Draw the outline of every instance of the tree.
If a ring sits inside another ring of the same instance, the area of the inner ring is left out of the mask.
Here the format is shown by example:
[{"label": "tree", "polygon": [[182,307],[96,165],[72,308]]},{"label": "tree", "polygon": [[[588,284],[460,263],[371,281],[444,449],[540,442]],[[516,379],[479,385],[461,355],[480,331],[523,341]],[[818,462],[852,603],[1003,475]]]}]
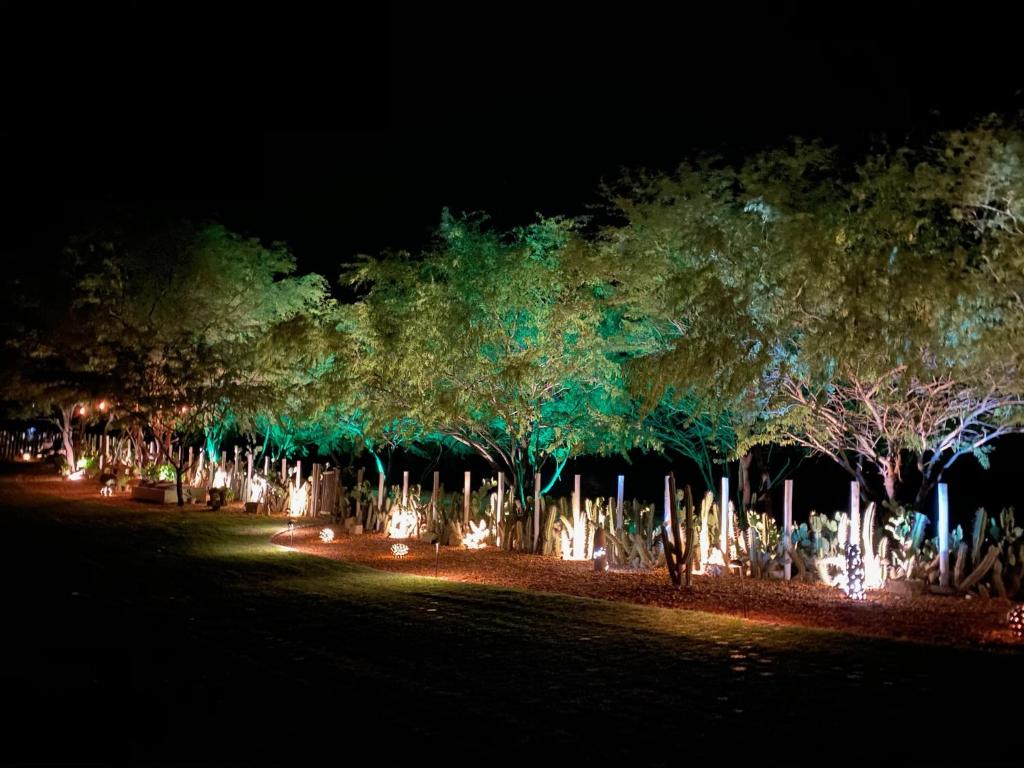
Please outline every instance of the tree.
[{"label": "tree", "polygon": [[737,453],[754,443],[792,442],[833,457],[871,492],[877,475],[886,496],[893,500],[909,459],[923,474],[914,498],[918,504],[947,467],[966,454],[983,459],[994,437],[1020,428],[1017,367],[1003,351],[1013,343],[1012,326],[1006,322],[1006,296],[978,243],[950,203],[949,167],[923,151],[895,150],[847,165],[816,145],[800,145],[756,156],[735,169],[710,163],[682,168],[678,176],[645,181],[620,206],[630,223],[621,236],[633,250],[657,256],[672,292],[662,319],[676,328],[665,350],[638,363],[655,383],[689,393],[731,415],[738,436]]},{"label": "tree", "polygon": [[[782,353],[789,309],[778,297],[769,263],[782,263],[782,257],[765,238],[758,202],[738,204],[739,170],[712,158],[681,166],[676,175],[627,176],[618,186],[605,189],[614,223],[603,231],[602,246],[616,256],[610,282],[616,286],[615,301],[632,324],[635,350],[627,364],[628,377],[648,428],[663,450],[679,453],[696,461],[708,487],[713,489],[712,464],[743,455],[761,439],[765,424],[770,418],[768,396],[761,384]],[[823,162],[828,153],[811,146],[802,161],[808,166]],[[807,195],[807,189],[790,191]]]},{"label": "tree", "polygon": [[617,330],[603,303],[603,283],[593,270],[594,253],[575,233],[572,221],[548,219],[504,235],[486,228],[481,218],[454,217],[444,212],[436,247],[416,259],[404,253],[364,259],[347,273],[350,282],[366,291],[351,313],[358,338],[357,369],[374,430],[407,416],[421,426],[423,433],[468,448],[486,459],[496,471],[510,472],[519,500],[524,506],[531,475],[552,466],[547,487],[554,483],[568,458],[582,452],[626,451],[634,442],[631,408],[616,355]]},{"label": "tree", "polygon": [[[296,262],[283,245],[265,246],[255,239],[239,237],[218,225],[178,225],[156,229],[116,233],[111,237],[74,242],[72,251],[103,252],[101,261],[91,260],[76,284],[74,305],[88,308],[97,320],[92,348],[94,364],[102,373],[126,424],[150,431],[163,458],[175,467],[180,495],[183,450],[174,450],[175,438],[201,428],[216,429],[228,413],[259,410],[281,399],[283,390],[295,385],[295,377],[282,374],[315,365],[316,346],[309,343],[313,335],[306,333],[328,304],[326,285],[319,275],[292,277]],[[288,337],[293,355],[285,361],[280,342]]]},{"label": "tree", "polygon": [[69,471],[74,471],[79,457],[74,423],[77,418],[82,426],[104,413],[90,406],[109,398],[106,377],[108,367],[95,342],[103,321],[94,307],[78,302],[76,292],[81,272],[97,264],[100,256],[92,251],[79,254],[65,252],[52,259],[44,282],[35,274],[21,275],[14,264],[15,273],[4,281],[3,300],[4,359],[0,371],[0,390],[15,416],[41,416],[51,420],[61,433],[61,454]]}]

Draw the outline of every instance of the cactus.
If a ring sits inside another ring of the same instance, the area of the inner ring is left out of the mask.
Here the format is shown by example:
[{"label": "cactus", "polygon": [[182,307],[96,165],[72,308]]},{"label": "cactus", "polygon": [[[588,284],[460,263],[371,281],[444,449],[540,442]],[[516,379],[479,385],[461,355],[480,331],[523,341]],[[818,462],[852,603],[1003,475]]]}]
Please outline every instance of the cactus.
[{"label": "cactus", "polygon": [[970,574],[963,581],[956,585],[957,589],[963,592],[968,590],[982,579],[991,569],[999,556],[1000,552],[1000,547],[996,545],[990,545],[986,555]]},{"label": "cactus", "polygon": [[[974,518],[974,523],[972,527],[972,537],[971,560],[972,565],[978,565],[981,557],[981,547],[984,541],[988,519],[987,514],[983,508],[979,508],[976,512]],[[993,536],[993,538],[998,540],[999,536]]]}]

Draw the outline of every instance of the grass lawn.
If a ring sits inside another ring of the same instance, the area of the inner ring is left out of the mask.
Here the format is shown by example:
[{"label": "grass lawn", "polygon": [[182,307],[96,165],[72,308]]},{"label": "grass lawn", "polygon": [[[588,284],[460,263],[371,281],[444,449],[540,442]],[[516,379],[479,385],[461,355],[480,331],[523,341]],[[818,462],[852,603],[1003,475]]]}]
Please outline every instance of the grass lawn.
[{"label": "grass lawn", "polygon": [[101,499],[93,487],[8,476],[0,480],[0,518],[3,522],[4,657],[0,679],[5,701],[3,754],[7,761],[222,761],[307,760],[318,754],[351,765],[367,754],[383,760],[428,760],[479,764],[599,757],[645,764],[685,764],[697,751],[729,761],[808,763],[970,757],[973,763],[1021,760],[1014,729],[1023,719],[1018,701],[1024,663],[1021,649],[975,651],[862,638],[826,631],[756,624],[718,615],[510,590],[381,572],[302,554],[267,542],[283,521],[146,506],[121,499]]}]

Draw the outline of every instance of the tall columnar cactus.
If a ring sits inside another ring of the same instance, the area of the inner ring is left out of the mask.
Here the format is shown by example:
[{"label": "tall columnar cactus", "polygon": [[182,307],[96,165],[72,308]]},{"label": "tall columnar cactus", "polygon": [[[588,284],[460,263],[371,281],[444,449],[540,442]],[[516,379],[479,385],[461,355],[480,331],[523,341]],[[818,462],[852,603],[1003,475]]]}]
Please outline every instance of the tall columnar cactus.
[{"label": "tall columnar cactus", "polygon": [[681,584],[681,575],[680,571],[683,557],[678,511],[674,474],[670,472],[669,479],[669,519],[665,520],[661,532],[665,561],[672,584],[678,588]]},{"label": "tall columnar cactus", "polygon": [[972,529],[972,538],[971,561],[972,565],[977,566],[981,559],[981,549],[984,541],[988,520],[987,513],[983,508],[979,508],[975,514]]},{"label": "tall columnar cactus", "polygon": [[686,506],[685,523],[685,530],[681,527],[674,473],[670,473],[669,478],[670,518],[666,523],[671,526],[672,536],[664,526],[661,532],[666,564],[672,584],[677,587],[681,586],[685,577],[686,586],[690,586],[690,567],[693,555],[693,526],[694,512],[691,492],[687,485],[684,496]]}]

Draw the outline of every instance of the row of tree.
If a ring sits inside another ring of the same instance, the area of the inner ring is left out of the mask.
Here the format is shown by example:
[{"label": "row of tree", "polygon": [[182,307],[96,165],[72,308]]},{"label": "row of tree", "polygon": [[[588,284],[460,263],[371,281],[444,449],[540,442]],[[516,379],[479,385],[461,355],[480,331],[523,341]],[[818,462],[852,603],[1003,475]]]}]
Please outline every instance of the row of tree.
[{"label": "row of tree", "polygon": [[217,225],[125,228],[75,238],[44,285],[16,284],[5,392],[25,410],[52,414],[70,440],[71,420],[85,406],[104,400],[111,424],[156,439],[166,461],[182,468],[181,442],[203,430],[213,450],[230,429],[257,437],[267,450],[381,451],[396,446],[473,451],[510,476],[524,505],[536,471],[550,487],[570,456],[646,449],[680,453],[696,461],[710,487],[715,462],[738,457],[745,470],[754,445],[794,445],[831,457],[861,483],[867,496],[910,499],[918,506],[945,469],[969,453],[984,465],[995,438],[1024,427],[1020,332],[1024,323],[1024,136],[1016,126],[996,121],[936,137],[923,147],[883,150],[855,160],[816,144],[798,143],[734,163],[707,157],[668,174],[633,174],[604,189],[607,206],[591,219],[546,218],[506,233],[489,227],[485,217],[443,215],[435,240],[423,253],[390,252],[346,264],[341,275],[349,299],[340,302],[320,275],[295,276],[295,260],[285,247],[238,236]]}]

